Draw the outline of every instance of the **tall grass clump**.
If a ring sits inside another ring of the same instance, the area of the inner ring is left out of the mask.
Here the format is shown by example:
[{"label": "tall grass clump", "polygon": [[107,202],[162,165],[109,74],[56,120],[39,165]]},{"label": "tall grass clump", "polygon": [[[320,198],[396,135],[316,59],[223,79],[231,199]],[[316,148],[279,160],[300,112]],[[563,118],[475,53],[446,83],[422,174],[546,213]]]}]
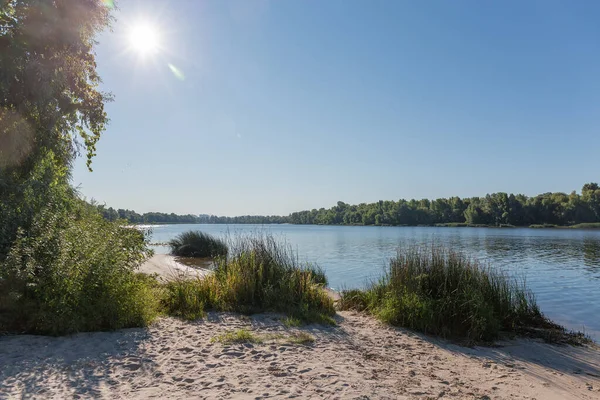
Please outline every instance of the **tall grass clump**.
[{"label": "tall grass clump", "polygon": [[308,322],[332,322],[331,318],[335,313],[333,301],[324,290],[327,280],[322,270],[316,266],[299,262],[291,248],[287,244],[277,242],[271,235],[255,235],[248,237],[241,237],[236,240],[228,257],[218,258],[215,264],[214,273],[204,278],[195,280],[181,280],[168,283],[164,302],[169,314],[191,319],[201,316],[205,310],[230,311],[245,313],[255,313],[267,311],[281,312]]},{"label": "tall grass clump", "polygon": [[383,321],[391,324],[445,337],[475,341],[488,341],[496,339],[502,331],[517,332],[522,329],[557,327],[542,315],[531,292],[521,282],[452,250],[434,246],[430,248],[415,247],[402,250],[391,261],[384,277],[378,282],[374,283],[364,291],[354,290],[343,292],[340,304],[341,309],[353,309],[370,312]]},{"label": "tall grass clump", "polygon": [[23,332],[57,335],[85,331],[109,330],[148,325],[157,315],[160,304],[154,292],[158,284],[155,279],[136,272],[137,268],[149,254],[143,232],[104,220],[96,211],[73,199],[68,207],[50,207],[39,213],[27,233],[21,230],[6,257],[0,261],[0,331]]},{"label": "tall grass clump", "polygon": [[188,231],[180,234],[168,242],[171,249],[171,254],[176,256],[185,257],[194,257],[201,258],[226,256],[228,252],[228,245],[222,240],[205,233],[198,231]]}]

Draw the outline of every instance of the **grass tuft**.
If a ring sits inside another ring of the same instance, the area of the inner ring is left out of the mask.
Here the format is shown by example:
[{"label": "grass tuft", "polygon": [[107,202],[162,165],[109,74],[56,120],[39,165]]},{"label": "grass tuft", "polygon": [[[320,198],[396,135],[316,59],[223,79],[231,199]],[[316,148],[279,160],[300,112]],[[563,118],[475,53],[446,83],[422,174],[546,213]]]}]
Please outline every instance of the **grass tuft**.
[{"label": "grass tuft", "polygon": [[496,340],[502,332],[530,333],[540,330],[566,333],[564,329],[545,318],[540,311],[533,295],[523,283],[454,251],[435,246],[430,248],[413,247],[398,252],[397,256],[391,260],[385,276],[379,281],[372,284],[365,290],[351,290],[343,292],[338,306],[343,310],[367,311],[381,320],[390,324],[444,337],[478,342]]},{"label": "grass tuft", "polygon": [[305,332],[296,332],[289,335],[286,335],[282,333],[269,333],[262,335],[258,335],[246,329],[238,329],[238,330],[227,332],[216,336],[211,339],[213,343],[217,342],[225,345],[246,343],[259,344],[267,342],[281,342],[302,345],[309,345],[315,342],[316,339],[311,335]]},{"label": "grass tuft", "polygon": [[169,314],[188,319],[200,318],[206,310],[233,311],[248,314],[270,311],[285,313],[291,317],[305,322],[332,323],[335,312],[333,301],[324,290],[327,280],[322,270],[313,264],[301,264],[289,246],[275,241],[270,235],[256,235],[249,237],[240,237],[234,244],[228,257],[219,258],[215,263],[214,274],[195,280],[179,280],[167,283],[163,302]]},{"label": "grass tuft", "polygon": [[287,327],[289,328],[292,327],[298,327],[302,325],[302,321],[300,319],[293,317],[289,316],[282,319],[282,323]]},{"label": "grass tuft", "polygon": [[600,229],[600,222],[595,222],[597,223],[581,223],[569,226],[569,228],[576,229]]},{"label": "grass tuft", "polygon": [[198,231],[188,231],[180,234],[176,237],[168,242],[168,244],[171,248],[171,255],[182,257],[209,258],[226,256],[228,252],[227,244],[222,240],[205,233]]},{"label": "grass tuft", "polygon": [[212,342],[218,342],[224,344],[251,343],[258,344],[263,342],[262,338],[245,329],[238,329],[238,330],[230,332],[225,333],[217,336],[211,339]]},{"label": "grass tuft", "polygon": [[291,335],[286,339],[290,343],[303,345],[307,345],[311,344],[315,342],[315,337],[305,332],[299,332]]}]

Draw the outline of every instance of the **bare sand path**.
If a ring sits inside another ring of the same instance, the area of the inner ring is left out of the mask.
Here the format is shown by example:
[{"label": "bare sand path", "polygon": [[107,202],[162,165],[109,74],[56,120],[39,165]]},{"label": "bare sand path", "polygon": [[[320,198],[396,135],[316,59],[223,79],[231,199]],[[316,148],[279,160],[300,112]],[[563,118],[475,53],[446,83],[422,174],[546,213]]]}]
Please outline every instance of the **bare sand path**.
[{"label": "bare sand path", "polygon": [[206,263],[206,268],[194,268],[186,265],[178,261],[176,257],[170,255],[160,254],[156,254],[143,263],[140,267],[139,271],[150,275],[157,274],[161,280],[170,280],[176,278],[202,277],[211,272],[207,269],[211,263]]},{"label": "bare sand path", "polygon": [[[225,313],[212,313],[203,321],[185,322],[165,317],[147,329],[133,329],[102,333],[86,333],[56,338],[24,335],[0,337],[0,399],[37,398],[174,399],[179,398],[204,399],[306,398],[325,399],[434,399],[443,398],[466,399],[600,399],[600,353],[594,348],[557,347],[530,340],[512,341],[493,348],[465,348],[403,330],[384,326],[370,317],[350,312],[340,312],[336,327],[309,326],[298,328],[286,328],[277,315],[265,314],[248,317]],[[210,341],[217,335],[244,327],[263,337],[279,333],[279,339],[267,339],[264,343],[224,345]],[[311,345],[289,344],[284,337],[299,331],[308,333],[316,339]]]}]

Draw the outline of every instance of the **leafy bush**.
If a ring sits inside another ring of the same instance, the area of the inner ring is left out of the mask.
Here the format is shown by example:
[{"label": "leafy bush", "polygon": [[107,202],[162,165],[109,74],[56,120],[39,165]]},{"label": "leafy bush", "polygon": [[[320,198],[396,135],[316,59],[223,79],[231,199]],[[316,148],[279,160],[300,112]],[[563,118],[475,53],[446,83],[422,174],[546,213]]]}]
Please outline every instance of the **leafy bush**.
[{"label": "leafy bush", "polygon": [[156,316],[159,304],[154,291],[157,284],[153,278],[136,273],[136,269],[148,254],[144,236],[140,231],[122,227],[118,224],[106,221],[99,214],[76,199],[69,201],[63,199],[58,207],[50,206],[40,212],[28,232],[20,231],[8,255],[0,264],[0,330],[27,332],[56,335],[82,331],[107,330],[148,325]]},{"label": "leafy bush", "polygon": [[226,256],[228,252],[228,248],[225,242],[210,235],[199,231],[187,231],[170,240],[168,244],[171,248],[171,254],[176,256],[185,257],[197,257],[201,258],[210,257]]},{"label": "leafy bush", "polygon": [[164,304],[170,314],[188,319],[194,319],[202,316],[207,309],[253,313],[267,311],[283,312],[305,321],[324,322],[331,323],[334,312],[333,301],[324,290],[327,280],[324,272],[314,265],[299,263],[292,250],[287,246],[277,242],[270,236],[258,236],[238,238],[229,257],[217,260],[214,274],[204,278],[195,280],[178,280],[167,284]]},{"label": "leafy bush", "polygon": [[437,247],[431,249],[413,248],[398,252],[397,256],[391,260],[386,275],[378,282],[371,284],[366,291],[357,290],[343,291],[339,305],[343,309],[366,310],[387,323],[445,337],[460,338],[476,341],[486,341],[496,339],[501,331],[516,331],[533,327],[550,328],[558,327],[542,316],[533,296],[523,284],[499,272],[470,259],[460,253]]}]

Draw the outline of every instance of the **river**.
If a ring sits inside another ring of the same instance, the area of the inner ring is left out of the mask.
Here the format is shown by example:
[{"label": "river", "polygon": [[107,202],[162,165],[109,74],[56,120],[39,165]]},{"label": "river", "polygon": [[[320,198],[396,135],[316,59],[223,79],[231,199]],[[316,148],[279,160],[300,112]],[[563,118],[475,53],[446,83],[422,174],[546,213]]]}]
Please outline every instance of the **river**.
[{"label": "river", "polygon": [[[152,227],[152,242],[165,242],[185,230],[198,230],[218,236],[234,236],[255,232],[267,232],[293,246],[301,260],[315,262],[325,270],[332,288],[337,289],[363,287],[368,281],[381,276],[388,261],[400,246],[428,244],[434,243],[447,246],[464,252],[520,278],[524,278],[534,293],[542,310],[547,316],[571,329],[583,330],[598,341],[600,337],[600,230],[505,228],[389,227],[288,225],[165,225]],[[167,253],[168,249],[162,246],[154,246],[157,253]]]}]

